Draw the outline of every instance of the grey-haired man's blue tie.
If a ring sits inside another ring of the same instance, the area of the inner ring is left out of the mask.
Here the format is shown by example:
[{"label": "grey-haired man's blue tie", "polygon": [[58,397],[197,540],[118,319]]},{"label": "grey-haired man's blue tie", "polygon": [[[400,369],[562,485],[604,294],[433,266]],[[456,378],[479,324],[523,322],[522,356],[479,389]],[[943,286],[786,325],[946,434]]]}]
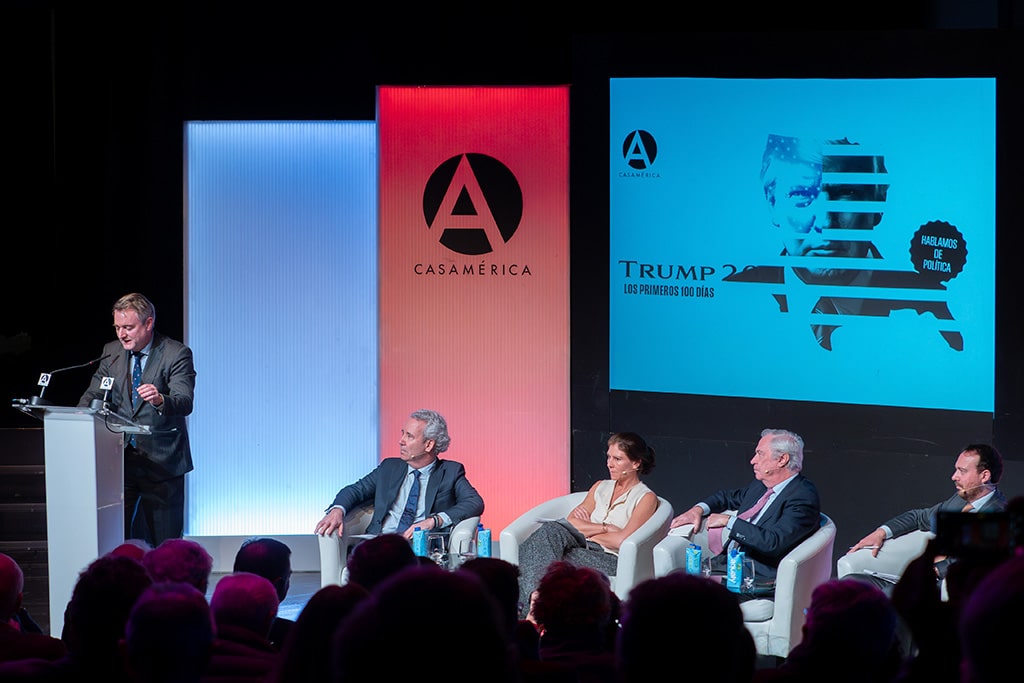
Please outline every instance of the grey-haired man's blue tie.
[{"label": "grey-haired man's blue tie", "polygon": [[413,470],[414,477],[407,501],[398,525],[397,532],[402,533],[410,526],[415,519],[420,489],[420,470]]}]

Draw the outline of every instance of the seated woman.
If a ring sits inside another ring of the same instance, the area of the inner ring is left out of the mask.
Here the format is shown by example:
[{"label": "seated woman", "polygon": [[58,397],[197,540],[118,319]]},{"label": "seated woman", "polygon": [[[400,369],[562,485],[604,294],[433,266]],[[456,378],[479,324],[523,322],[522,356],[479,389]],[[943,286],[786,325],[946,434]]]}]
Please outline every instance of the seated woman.
[{"label": "seated woman", "polygon": [[608,441],[607,462],[610,478],[596,482],[590,489],[584,501],[562,520],[544,522],[519,547],[520,584],[520,611],[523,618],[527,617],[531,595],[550,564],[555,561],[564,560],[578,566],[593,567],[608,576],[615,576],[620,544],[652,516],[658,505],[657,495],[639,480],[654,468],[655,453],[638,434],[630,432],[613,433]]}]

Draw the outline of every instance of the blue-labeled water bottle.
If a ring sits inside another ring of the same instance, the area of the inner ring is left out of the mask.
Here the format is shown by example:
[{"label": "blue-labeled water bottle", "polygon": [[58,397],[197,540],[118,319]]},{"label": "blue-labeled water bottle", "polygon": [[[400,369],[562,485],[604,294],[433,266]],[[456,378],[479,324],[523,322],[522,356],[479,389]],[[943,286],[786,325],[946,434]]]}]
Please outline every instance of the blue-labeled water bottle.
[{"label": "blue-labeled water bottle", "polygon": [[702,571],[702,549],[700,545],[691,543],[686,549],[686,573],[693,575],[700,575]]},{"label": "blue-labeled water bottle", "polygon": [[426,533],[421,527],[418,526],[414,528],[412,539],[412,548],[415,555],[426,557],[428,553]]},{"label": "blue-labeled water bottle", "polygon": [[726,587],[731,591],[736,592],[740,592],[742,585],[744,552],[733,548],[728,551],[726,577]]},{"label": "blue-labeled water bottle", "polygon": [[477,557],[491,557],[491,530],[484,528],[483,523],[478,524],[477,537]]}]

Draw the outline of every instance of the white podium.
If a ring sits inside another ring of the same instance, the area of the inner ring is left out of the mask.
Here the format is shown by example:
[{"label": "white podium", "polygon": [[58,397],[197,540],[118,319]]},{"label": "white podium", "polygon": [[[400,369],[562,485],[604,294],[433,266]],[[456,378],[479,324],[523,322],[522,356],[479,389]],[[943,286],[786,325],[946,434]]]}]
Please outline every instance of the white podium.
[{"label": "white podium", "polygon": [[59,638],[64,624],[64,613],[79,575],[93,560],[124,542],[123,433],[148,433],[150,429],[105,408],[87,408],[41,405],[20,399],[15,401],[13,407],[43,421],[44,435],[50,634]]}]

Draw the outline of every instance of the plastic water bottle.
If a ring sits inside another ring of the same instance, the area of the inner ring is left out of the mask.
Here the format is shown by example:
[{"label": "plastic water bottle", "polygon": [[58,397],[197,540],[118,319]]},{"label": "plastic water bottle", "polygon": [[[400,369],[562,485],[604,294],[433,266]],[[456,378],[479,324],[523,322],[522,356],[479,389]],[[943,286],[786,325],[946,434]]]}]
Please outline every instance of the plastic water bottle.
[{"label": "plastic water bottle", "polygon": [[686,573],[693,575],[700,575],[702,572],[702,549],[699,545],[691,543],[686,549],[685,560],[686,558]]},{"label": "plastic water bottle", "polygon": [[424,557],[428,555],[426,532],[418,526],[414,528],[412,539],[412,547],[415,555]]},{"label": "plastic water bottle", "polygon": [[729,550],[727,558],[726,587],[731,591],[736,592],[740,592],[742,584],[743,572],[743,562],[745,553],[734,548]]},{"label": "plastic water bottle", "polygon": [[477,537],[477,557],[491,557],[491,530],[484,528],[483,523],[478,524]]}]

